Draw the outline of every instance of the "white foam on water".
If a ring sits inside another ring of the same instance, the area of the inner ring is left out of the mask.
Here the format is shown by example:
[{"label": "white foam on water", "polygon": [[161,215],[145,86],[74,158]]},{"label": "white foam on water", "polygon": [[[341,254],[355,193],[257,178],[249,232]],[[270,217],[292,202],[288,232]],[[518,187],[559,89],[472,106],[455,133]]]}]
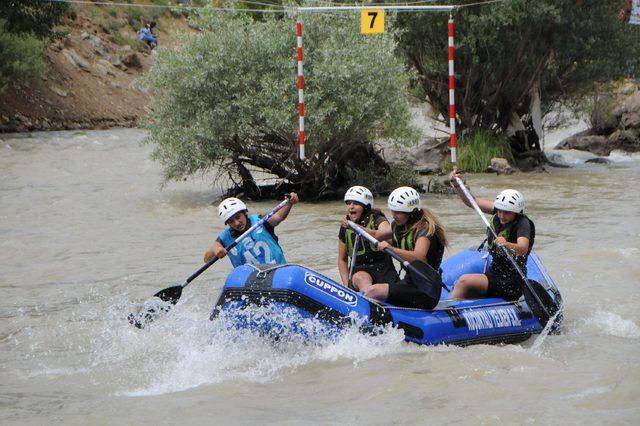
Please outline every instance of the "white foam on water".
[{"label": "white foam on water", "polygon": [[640,253],[640,248],[630,247],[629,248],[625,248],[619,249],[619,251],[625,258],[629,258],[634,256]]},{"label": "white foam on water", "polygon": [[534,353],[541,355],[542,353],[541,348],[547,337],[551,333],[554,328],[554,324],[559,315],[563,315],[563,306],[560,306],[556,313],[550,318],[545,326],[539,335],[535,339],[533,343],[529,349]]},{"label": "white foam on water", "polygon": [[136,397],[180,392],[204,385],[238,380],[261,383],[276,380],[302,366],[315,362],[334,362],[340,360],[351,360],[355,366],[362,361],[412,349],[405,343],[402,330],[386,327],[374,335],[361,333],[362,320],[352,317],[352,324],[339,332],[335,329],[327,329],[326,325],[314,318],[302,318],[295,309],[274,310],[267,306],[251,308],[246,311],[254,325],[263,323],[274,331],[262,334],[254,329],[236,328],[237,318],[219,317],[212,321],[208,320],[206,312],[185,311],[179,305],[162,318],[158,318],[148,329],[138,330],[128,324],[122,325],[121,313],[119,326],[109,327],[108,322],[94,340],[92,367],[101,372],[102,380],[110,380],[116,395]]},{"label": "white foam on water", "polygon": [[582,399],[587,398],[592,396],[601,395],[611,392],[615,389],[615,386],[600,386],[596,387],[592,387],[588,388],[581,392],[569,395],[565,398],[570,399]]},{"label": "white foam on water", "polygon": [[382,333],[374,337],[370,335],[362,333],[360,329],[361,321],[354,319],[353,325],[349,327],[336,339],[327,345],[322,345],[318,347],[314,355],[318,359],[325,361],[336,361],[339,359],[351,359],[355,367],[360,362],[398,352],[403,348],[411,349],[403,345],[404,339],[404,333],[400,330],[389,325],[380,330]]},{"label": "white foam on water", "polygon": [[598,157],[590,152],[584,151],[575,150],[550,150],[544,151],[550,161],[561,164],[570,165],[575,165],[584,164],[587,160],[592,159]]},{"label": "white foam on water", "polygon": [[584,320],[585,324],[596,327],[600,331],[613,336],[624,338],[640,338],[640,328],[636,323],[631,320],[625,319],[615,313],[606,311],[598,310],[591,317]]},{"label": "white foam on water", "polygon": [[634,153],[618,150],[613,150],[607,158],[614,162],[623,162],[640,161],[640,152]]},{"label": "white foam on water", "polygon": [[32,378],[41,376],[50,377],[64,377],[79,374],[83,374],[87,373],[91,370],[86,367],[82,367],[78,368],[52,368],[32,371],[27,375]]},{"label": "white foam on water", "polygon": [[[581,165],[590,166],[602,166],[602,164],[585,164],[587,160],[595,159],[600,157],[590,152],[572,149],[562,150],[551,149],[544,151],[548,159],[553,162],[573,166]],[[601,157],[615,164],[622,163],[636,162],[640,161],[640,153],[630,153],[622,151],[614,150],[607,156]]]}]

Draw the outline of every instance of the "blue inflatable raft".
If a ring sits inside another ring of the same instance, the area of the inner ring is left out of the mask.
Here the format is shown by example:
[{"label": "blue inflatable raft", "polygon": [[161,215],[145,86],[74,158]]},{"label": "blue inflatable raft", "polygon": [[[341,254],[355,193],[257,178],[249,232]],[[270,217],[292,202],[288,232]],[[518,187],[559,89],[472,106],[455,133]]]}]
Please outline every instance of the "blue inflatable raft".
[{"label": "blue inflatable raft", "polygon": [[[244,265],[237,268],[229,275],[211,317],[224,313],[235,322],[232,326],[250,328],[273,335],[282,332],[283,323],[277,320],[269,321],[262,318],[258,321],[242,314],[252,305],[265,306],[281,311],[294,311],[303,319],[321,322],[326,333],[336,333],[347,324],[351,324],[355,316],[362,318],[364,331],[373,331],[390,323],[404,331],[405,340],[421,344],[447,344],[466,345],[484,343],[513,343],[528,339],[531,335],[540,333],[551,319],[551,329],[556,329],[561,320],[561,296],[555,284],[548,275],[535,253],[531,252],[527,266],[529,283],[521,300],[508,302],[502,299],[452,300],[448,291],[463,273],[483,273],[491,259],[486,251],[467,249],[449,258],[441,264],[444,286],[439,304],[432,310],[424,310],[400,307],[369,300],[325,276],[305,267],[291,264],[259,267]],[[290,331],[305,333],[302,329],[296,330],[295,324],[289,324]]]}]

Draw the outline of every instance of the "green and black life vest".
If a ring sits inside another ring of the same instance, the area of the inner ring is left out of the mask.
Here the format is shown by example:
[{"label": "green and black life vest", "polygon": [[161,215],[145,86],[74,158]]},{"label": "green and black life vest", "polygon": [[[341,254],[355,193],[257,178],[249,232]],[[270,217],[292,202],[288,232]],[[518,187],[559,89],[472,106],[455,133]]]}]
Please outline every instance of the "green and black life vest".
[{"label": "green and black life vest", "polygon": [[[388,261],[385,253],[377,251],[377,245],[368,242],[361,238],[360,238],[357,249],[356,256],[356,265],[379,263]],[[345,241],[347,250],[347,254],[350,259],[353,256],[355,240],[357,235],[351,228],[345,228]],[[376,229],[375,223],[379,213],[370,212],[368,218],[358,222],[358,224],[366,228],[374,230]]]},{"label": "green and black life vest", "polygon": [[[412,251],[415,249],[417,230],[415,227],[406,232],[402,232],[397,224],[393,221],[392,226],[392,241],[394,246],[403,250]],[[436,235],[430,238],[431,243],[427,252],[425,260],[427,263],[437,271],[440,266],[444,252],[444,246]]]},{"label": "green and black life vest", "polygon": [[394,222],[392,226],[392,237],[393,245],[403,250],[412,251],[415,249],[415,241],[416,229],[414,228],[408,232],[404,233],[400,232],[398,225]]}]

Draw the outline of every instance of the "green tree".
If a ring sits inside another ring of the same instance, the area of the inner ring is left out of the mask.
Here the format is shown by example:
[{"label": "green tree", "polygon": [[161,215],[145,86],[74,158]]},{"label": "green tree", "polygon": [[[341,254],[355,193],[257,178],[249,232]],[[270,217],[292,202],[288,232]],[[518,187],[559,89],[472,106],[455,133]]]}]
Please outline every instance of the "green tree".
[{"label": "green tree", "polygon": [[[489,129],[499,132],[505,129],[514,113],[521,117],[529,112],[532,89],[538,85],[542,96],[542,111],[547,112],[555,105],[580,98],[597,84],[630,75],[637,75],[640,58],[640,32],[637,27],[625,25],[618,20],[617,13],[623,1],[617,0],[506,0],[495,4],[465,8],[455,12],[456,105],[459,125],[464,129],[476,128]],[[448,116],[447,19],[440,14],[406,14],[400,14],[396,23],[400,29],[399,45],[419,74],[419,82],[432,103],[444,116]]]},{"label": "green tree", "polygon": [[223,19],[205,13],[199,23],[203,34],[186,36],[178,51],[161,51],[145,83],[153,95],[153,109],[148,122],[150,133],[147,142],[155,144],[154,157],[164,165],[165,180],[177,179],[213,168],[231,179],[248,196],[258,197],[263,194],[254,182],[251,169],[260,168],[285,179],[307,198],[331,197],[353,182],[360,170],[373,168],[381,175],[389,173],[389,167],[376,152],[374,141],[381,137],[401,143],[412,140],[415,134],[410,127],[406,88],[410,77],[401,61],[394,55],[395,45],[393,34],[366,37],[359,34],[359,21],[343,16],[305,16],[305,54],[306,162],[297,159],[297,69],[295,53],[295,21],[289,18],[269,19],[257,22],[245,16]]},{"label": "green tree", "polygon": [[1,94],[11,81],[35,79],[45,72],[46,66],[42,58],[42,54],[45,48],[45,44],[39,40],[51,36],[53,28],[69,8],[69,4],[32,0],[2,0],[0,4],[0,91]]},{"label": "green tree", "polygon": [[4,21],[0,19],[0,59],[0,94],[10,82],[16,79],[33,79],[39,77],[45,70],[45,65],[42,59],[42,53],[45,47],[44,43],[31,34],[14,34],[5,31]]},{"label": "green tree", "polygon": [[0,19],[5,19],[7,22],[6,31],[13,33],[31,33],[40,38],[48,37],[51,33],[52,29],[69,9],[69,5],[61,2],[52,2],[36,0],[2,0],[0,3]]}]

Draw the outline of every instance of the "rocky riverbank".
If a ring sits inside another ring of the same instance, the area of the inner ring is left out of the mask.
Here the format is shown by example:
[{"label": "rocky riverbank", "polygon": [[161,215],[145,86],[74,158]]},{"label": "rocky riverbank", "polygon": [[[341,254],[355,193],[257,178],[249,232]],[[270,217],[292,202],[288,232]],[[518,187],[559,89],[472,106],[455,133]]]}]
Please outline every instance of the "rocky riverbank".
[{"label": "rocky riverbank", "polygon": [[[0,132],[18,132],[42,130],[85,129],[138,126],[141,118],[148,112],[150,99],[134,82],[149,69],[154,57],[151,50],[137,42],[135,28],[139,23],[128,24],[125,15],[110,16],[107,11],[96,6],[78,7],[75,13],[66,16],[56,30],[60,36],[47,47],[44,56],[48,69],[40,81],[27,84],[12,83],[0,96]],[[189,29],[184,17],[168,17],[162,19],[170,19],[172,28]],[[172,35],[167,31],[160,33],[160,43],[165,45],[171,43]]]},{"label": "rocky riverbank", "polygon": [[575,149],[590,152],[600,156],[609,156],[615,150],[634,153],[640,151],[640,92],[635,85],[627,97],[622,99],[611,111],[605,111],[600,119],[595,122],[591,128],[565,139],[556,146],[557,149]]}]

